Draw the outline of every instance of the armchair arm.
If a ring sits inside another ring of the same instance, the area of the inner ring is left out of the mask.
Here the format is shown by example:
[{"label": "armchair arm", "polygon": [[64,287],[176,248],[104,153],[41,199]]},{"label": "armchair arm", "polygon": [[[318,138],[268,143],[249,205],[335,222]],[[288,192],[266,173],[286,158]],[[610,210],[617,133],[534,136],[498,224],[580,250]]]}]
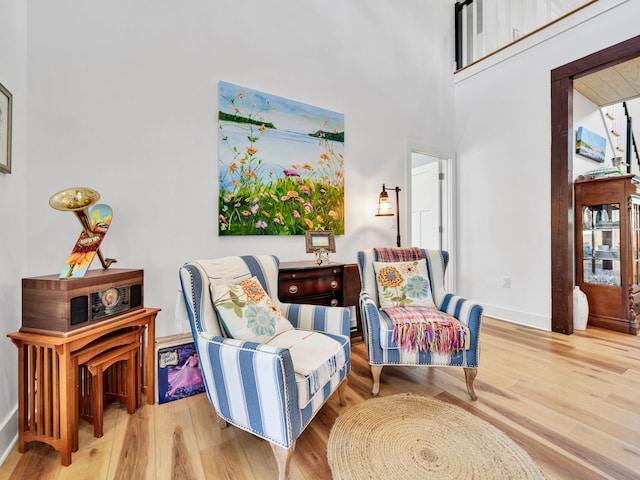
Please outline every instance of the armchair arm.
[{"label": "armchair arm", "polygon": [[376,302],[373,298],[369,293],[365,291],[361,291],[359,298],[359,306],[363,320],[363,323],[369,323],[369,326],[379,329],[379,318],[380,320],[379,308]]},{"label": "armchair arm", "polygon": [[440,310],[454,317],[459,320],[467,326],[474,336],[478,336],[483,312],[483,308],[481,305],[462,297],[447,293],[444,298],[442,303],[440,306]]},{"label": "armchair arm", "polygon": [[202,334],[198,334],[197,341],[201,368],[210,399],[218,415],[227,421],[262,438],[286,448],[291,447],[301,430],[301,420],[298,404],[295,376],[292,360],[288,350],[267,345]]},{"label": "armchair arm", "polygon": [[451,315],[466,325],[469,329],[471,342],[469,350],[478,354],[479,338],[481,324],[483,312],[483,306],[465,298],[448,293],[444,297],[441,305],[440,310]]},{"label": "armchair arm", "polygon": [[350,337],[350,313],[348,308],[342,307],[332,307],[317,305],[303,304],[281,303],[281,312],[296,328],[308,330],[315,330]]},{"label": "armchair arm", "polygon": [[377,303],[369,293],[365,291],[361,291],[359,298],[359,306],[361,314],[363,330],[363,338],[367,347],[369,356],[368,358],[374,358],[373,345],[380,346],[380,316]]}]

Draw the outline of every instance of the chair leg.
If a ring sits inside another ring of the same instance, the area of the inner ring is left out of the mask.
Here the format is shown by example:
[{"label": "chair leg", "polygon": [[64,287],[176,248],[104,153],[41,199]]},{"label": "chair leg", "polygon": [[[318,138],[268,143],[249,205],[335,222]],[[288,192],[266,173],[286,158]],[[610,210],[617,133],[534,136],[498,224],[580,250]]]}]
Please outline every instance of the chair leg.
[{"label": "chair leg", "polygon": [[218,427],[222,429],[223,428],[227,428],[229,424],[227,424],[229,423],[220,416],[216,414],[217,415],[217,419]]},{"label": "chair leg", "polygon": [[473,385],[475,378],[477,374],[477,368],[464,368],[466,383],[468,392],[472,400],[477,400],[477,397]]},{"label": "chair leg", "polygon": [[379,365],[371,365],[370,368],[373,381],[373,383],[372,392],[373,396],[377,396],[379,392],[380,383],[380,379],[381,373],[383,366]]},{"label": "chair leg", "polygon": [[346,377],[338,387],[338,390],[339,402],[341,406],[345,406],[347,404],[346,399],[346,392],[348,381]]},{"label": "chair leg", "polygon": [[284,447],[274,444],[275,443],[270,443],[278,468],[278,480],[288,480],[290,472],[290,463],[293,453],[295,446],[295,441],[288,450]]}]

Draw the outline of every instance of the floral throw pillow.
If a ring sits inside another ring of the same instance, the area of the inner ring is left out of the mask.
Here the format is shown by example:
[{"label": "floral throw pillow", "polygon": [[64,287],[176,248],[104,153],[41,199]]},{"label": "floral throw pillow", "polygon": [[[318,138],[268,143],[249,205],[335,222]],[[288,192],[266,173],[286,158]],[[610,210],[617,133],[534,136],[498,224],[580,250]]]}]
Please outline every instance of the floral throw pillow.
[{"label": "floral throw pillow", "polygon": [[402,262],[373,262],[378,290],[378,299],[381,309],[400,306],[423,306],[435,308],[428,276],[425,258],[416,261]]},{"label": "floral throw pillow", "polygon": [[278,308],[263,289],[256,277],[252,277],[233,284],[221,285],[211,285],[210,289],[213,302],[217,312],[228,335],[232,338],[260,343],[265,343],[282,332],[293,329],[292,324],[283,316]]}]

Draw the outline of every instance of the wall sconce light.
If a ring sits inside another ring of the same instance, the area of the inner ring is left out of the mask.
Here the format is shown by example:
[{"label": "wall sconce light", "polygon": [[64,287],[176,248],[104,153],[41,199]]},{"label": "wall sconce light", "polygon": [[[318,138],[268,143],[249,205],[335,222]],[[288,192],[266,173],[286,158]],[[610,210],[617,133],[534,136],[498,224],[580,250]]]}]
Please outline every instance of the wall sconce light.
[{"label": "wall sconce light", "polygon": [[[394,215],[386,188],[383,182],[382,191],[379,196],[378,205],[376,216],[392,216]],[[400,188],[397,186],[392,188],[392,190],[395,190],[396,196],[396,230],[397,234],[396,241],[397,247],[401,247],[400,226],[399,197]]]}]

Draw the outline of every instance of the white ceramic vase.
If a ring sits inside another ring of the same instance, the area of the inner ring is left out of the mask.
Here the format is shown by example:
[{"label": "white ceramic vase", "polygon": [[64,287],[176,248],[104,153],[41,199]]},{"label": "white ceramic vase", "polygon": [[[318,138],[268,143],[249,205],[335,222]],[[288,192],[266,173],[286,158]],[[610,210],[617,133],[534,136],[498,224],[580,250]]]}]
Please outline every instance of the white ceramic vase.
[{"label": "white ceramic vase", "polygon": [[588,322],[589,308],[586,294],[577,286],[574,286],[573,297],[573,324],[574,330],[585,330]]}]

